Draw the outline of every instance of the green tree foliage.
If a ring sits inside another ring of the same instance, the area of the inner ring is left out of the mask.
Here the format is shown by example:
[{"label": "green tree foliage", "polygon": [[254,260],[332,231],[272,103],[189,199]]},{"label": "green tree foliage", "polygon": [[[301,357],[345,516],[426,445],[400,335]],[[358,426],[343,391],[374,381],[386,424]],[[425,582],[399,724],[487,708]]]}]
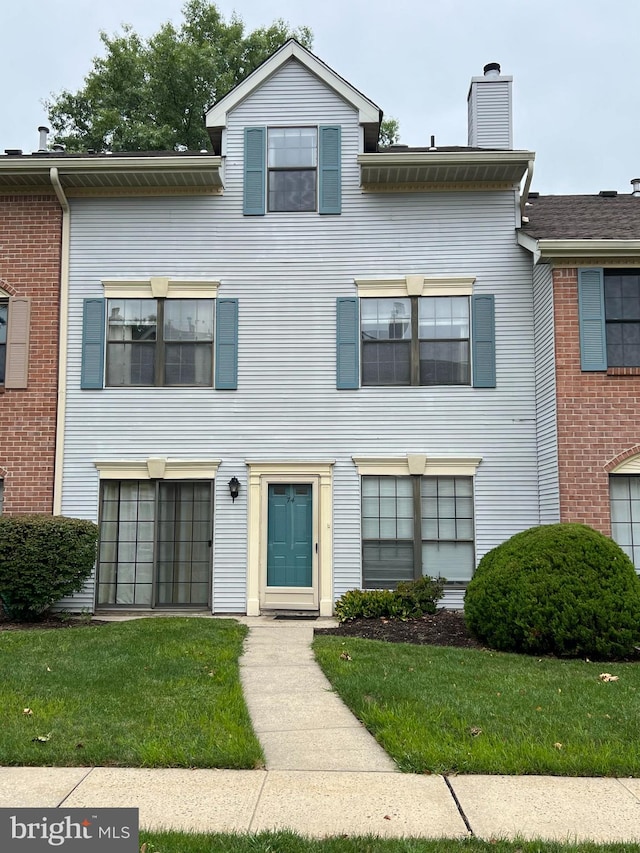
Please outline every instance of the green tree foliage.
[{"label": "green tree foliage", "polygon": [[92,571],[95,562],[98,526],[90,521],[59,516],[37,515],[4,516],[0,517],[0,602],[7,613],[13,618],[20,620],[36,619],[61,598],[81,589]]},{"label": "green tree foliage", "polygon": [[204,0],[189,0],[183,8],[183,21],[178,29],[168,22],[146,41],[128,26],[112,37],[101,31],[100,37],[105,49],[104,56],[95,58],[93,67],[85,79],[83,88],[76,92],[62,91],[45,103],[56,142],[64,144],[68,151],[105,150],[118,151],[191,149],[211,148],[203,119],[204,111],[248,75],[292,36],[306,47],[312,47],[312,34],[308,27],[291,28],[280,18],[269,26],[245,33],[244,22],[235,14],[226,22],[215,5]]},{"label": "green tree foliage", "polygon": [[382,121],[380,129],[378,146],[382,149],[390,146],[399,142],[400,138],[399,127],[399,122],[393,118],[387,118]]},{"label": "green tree foliage", "polygon": [[484,555],[468,588],[465,599],[465,619],[472,633],[492,648],[534,654],[550,654],[607,659],[631,655],[640,638],[640,581],[629,558],[611,539],[582,524],[566,523],[532,528],[514,536]]}]

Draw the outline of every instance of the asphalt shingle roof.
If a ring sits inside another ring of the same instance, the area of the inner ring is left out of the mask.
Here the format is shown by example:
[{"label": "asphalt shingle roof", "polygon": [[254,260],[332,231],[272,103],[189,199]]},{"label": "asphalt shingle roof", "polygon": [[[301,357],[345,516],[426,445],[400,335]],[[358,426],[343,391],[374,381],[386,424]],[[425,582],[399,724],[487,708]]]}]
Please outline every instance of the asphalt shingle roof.
[{"label": "asphalt shingle roof", "polygon": [[640,197],[625,194],[612,197],[605,197],[598,195],[585,195],[541,196],[531,199],[524,210],[524,216],[529,218],[529,222],[522,225],[522,232],[535,239],[617,239],[640,240]]}]

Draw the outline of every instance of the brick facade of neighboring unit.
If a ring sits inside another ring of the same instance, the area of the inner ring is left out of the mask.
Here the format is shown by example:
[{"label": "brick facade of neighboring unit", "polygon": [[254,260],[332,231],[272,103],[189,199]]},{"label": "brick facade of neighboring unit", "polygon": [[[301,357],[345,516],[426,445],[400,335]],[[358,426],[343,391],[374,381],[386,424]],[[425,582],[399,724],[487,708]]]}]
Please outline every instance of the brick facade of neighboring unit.
[{"label": "brick facade of neighboring unit", "polygon": [[35,512],[50,513],[53,508],[59,317],[62,212],[56,197],[47,195],[13,196],[0,197],[0,289],[11,297],[28,297],[30,301],[28,375],[27,388],[6,388],[0,384],[0,476],[4,481],[3,513],[14,514]]},{"label": "brick facade of neighboring unit", "polygon": [[611,536],[609,492],[609,472],[627,457],[638,454],[640,381],[637,368],[624,368],[629,375],[614,375],[614,370],[598,372],[582,372],[580,362],[578,303],[578,269],[557,267],[553,271],[559,473],[561,521],[585,523]]}]

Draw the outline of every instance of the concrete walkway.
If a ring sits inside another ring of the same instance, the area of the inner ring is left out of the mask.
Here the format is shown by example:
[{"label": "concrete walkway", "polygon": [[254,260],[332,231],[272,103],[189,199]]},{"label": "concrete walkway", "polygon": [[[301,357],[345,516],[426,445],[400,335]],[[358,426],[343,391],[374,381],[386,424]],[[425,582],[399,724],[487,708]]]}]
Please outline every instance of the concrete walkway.
[{"label": "concrete walkway", "polygon": [[141,828],[215,832],[256,832],[288,828],[308,836],[372,834],[389,837],[462,838],[472,835],[483,839],[504,838],[640,843],[640,779],[413,775],[396,772],[394,764],[338,699],[313,660],[310,648],[314,623],[242,617],[251,629],[242,663],[242,681],[254,726],[265,750],[267,769],[251,771],[118,768],[0,768],[0,807],[49,807],[72,808],[138,807]]},{"label": "concrete walkway", "polygon": [[[264,750],[267,770],[344,771],[395,771],[395,764],[334,692],[315,660],[310,645],[313,639],[313,628],[321,622],[281,621],[265,617],[241,620],[251,626],[241,664],[241,679],[245,697],[255,730]],[[335,620],[323,620],[330,626]]]}]

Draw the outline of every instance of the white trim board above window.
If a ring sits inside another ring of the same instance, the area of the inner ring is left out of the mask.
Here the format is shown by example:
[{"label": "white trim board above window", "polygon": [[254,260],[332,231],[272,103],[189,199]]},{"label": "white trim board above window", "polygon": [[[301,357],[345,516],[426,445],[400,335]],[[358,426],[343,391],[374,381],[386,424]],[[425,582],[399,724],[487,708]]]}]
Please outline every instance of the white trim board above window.
[{"label": "white trim board above window", "polygon": [[372,475],[407,476],[411,475],[420,476],[474,476],[478,467],[482,461],[482,456],[428,456],[424,454],[408,454],[404,456],[352,456],[353,462],[357,466],[358,474],[362,476]]},{"label": "white trim board above window", "polygon": [[475,276],[431,276],[416,274],[411,274],[403,277],[367,278],[354,278],[359,297],[429,296],[472,295]]},{"label": "white trim board above window", "polygon": [[215,479],[221,460],[178,460],[161,457],[150,457],[145,460],[125,461],[111,460],[94,462],[101,480],[110,479],[122,480],[129,479],[139,480],[154,479],[174,479],[178,480],[209,479]]},{"label": "white trim board above window", "polygon": [[216,298],[220,284],[220,280],[200,279],[192,279],[186,280],[163,277],[152,277],[148,279],[136,280],[115,279],[102,280],[105,298]]}]

